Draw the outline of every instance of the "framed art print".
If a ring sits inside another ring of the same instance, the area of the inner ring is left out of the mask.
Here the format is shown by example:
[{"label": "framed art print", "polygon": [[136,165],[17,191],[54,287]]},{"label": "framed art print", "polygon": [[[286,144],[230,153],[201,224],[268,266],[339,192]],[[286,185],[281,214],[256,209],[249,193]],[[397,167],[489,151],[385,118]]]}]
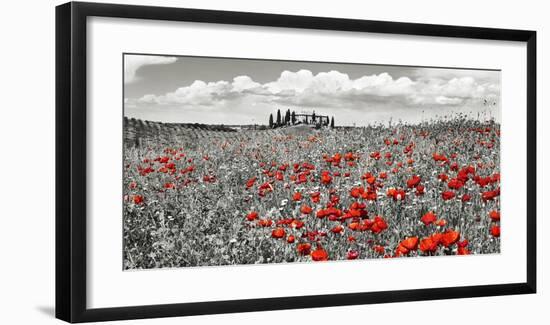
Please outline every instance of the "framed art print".
[{"label": "framed art print", "polygon": [[56,317],[71,322],[143,318],[530,293],[536,292],[535,230],[536,32],[528,31],[234,12],[71,2],[56,8],[56,207]]}]

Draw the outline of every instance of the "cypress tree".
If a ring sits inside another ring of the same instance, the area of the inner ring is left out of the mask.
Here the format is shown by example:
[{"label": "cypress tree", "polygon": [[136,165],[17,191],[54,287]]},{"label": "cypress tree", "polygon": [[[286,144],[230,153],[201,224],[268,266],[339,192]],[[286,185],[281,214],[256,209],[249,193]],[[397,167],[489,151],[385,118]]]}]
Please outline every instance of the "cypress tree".
[{"label": "cypress tree", "polygon": [[331,128],[334,128],[335,124],[334,120],[334,116],[332,116],[331,121]]},{"label": "cypress tree", "polygon": [[285,119],[285,124],[289,124],[290,122],[290,109],[288,109],[286,110]]},{"label": "cypress tree", "polygon": [[273,128],[273,114],[270,114],[269,119],[269,127],[272,128]]},{"label": "cypress tree", "polygon": [[278,109],[277,114],[276,124],[277,126],[281,126],[281,114],[280,109]]},{"label": "cypress tree", "polygon": [[291,116],[291,120],[293,126],[296,122],[296,120],[295,111],[292,111]]}]

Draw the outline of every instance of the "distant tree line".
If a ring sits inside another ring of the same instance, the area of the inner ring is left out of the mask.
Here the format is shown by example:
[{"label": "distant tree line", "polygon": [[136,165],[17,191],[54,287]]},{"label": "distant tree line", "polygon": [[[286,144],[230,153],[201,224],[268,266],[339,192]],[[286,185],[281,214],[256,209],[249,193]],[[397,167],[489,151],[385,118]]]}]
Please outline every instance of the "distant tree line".
[{"label": "distant tree line", "polygon": [[[323,117],[318,118],[314,110],[311,115],[307,114],[304,121],[299,121],[295,112],[287,109],[283,116],[280,109],[278,109],[276,114],[276,118],[274,120],[273,114],[270,114],[269,119],[269,128],[276,128],[286,126],[301,124],[311,124],[315,125],[319,127],[329,125],[329,120],[323,121]],[[335,127],[334,115],[330,119],[330,127],[333,128]],[[304,114],[299,114],[300,116],[304,116]],[[311,117],[311,119],[308,118]]]}]

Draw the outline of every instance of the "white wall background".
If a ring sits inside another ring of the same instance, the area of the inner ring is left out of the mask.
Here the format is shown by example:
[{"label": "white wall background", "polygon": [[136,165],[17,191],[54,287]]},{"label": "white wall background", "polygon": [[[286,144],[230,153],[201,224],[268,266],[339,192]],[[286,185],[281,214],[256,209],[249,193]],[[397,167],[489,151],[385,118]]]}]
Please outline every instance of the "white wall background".
[{"label": "white wall background", "polygon": [[[0,12],[0,45],[0,85],[2,100],[0,107],[0,174],[0,262],[0,324],[50,324],[59,323],[54,317],[54,57],[54,7],[62,1],[27,0],[6,2]],[[548,277],[543,274],[548,265],[544,255],[549,248],[549,240],[542,237],[550,230],[544,219],[550,208],[543,185],[550,183],[549,175],[542,167],[549,159],[549,129],[542,126],[549,123],[549,114],[543,110],[549,96],[543,92],[550,73],[545,61],[550,45],[550,23],[544,1],[474,1],[466,0],[454,2],[432,1],[351,1],[279,0],[275,1],[231,0],[188,0],[182,1],[116,0],[121,3],[142,4],[199,8],[352,18],[523,29],[534,29],[538,31],[538,182],[538,249],[539,293],[535,295],[498,297],[359,306],[194,317],[120,322],[124,324],[178,324],[184,321],[188,324],[256,324],[365,322],[388,324],[400,323],[443,322],[447,325],[458,324],[542,323],[550,319],[548,308],[550,301]]]}]

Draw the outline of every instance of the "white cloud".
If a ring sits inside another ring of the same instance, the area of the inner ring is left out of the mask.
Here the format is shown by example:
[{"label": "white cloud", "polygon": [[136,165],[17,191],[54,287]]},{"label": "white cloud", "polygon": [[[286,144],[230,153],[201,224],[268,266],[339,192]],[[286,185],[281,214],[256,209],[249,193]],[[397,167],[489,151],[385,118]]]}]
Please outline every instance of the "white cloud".
[{"label": "white cloud", "polygon": [[144,55],[126,55],[124,58],[124,79],[125,83],[131,83],[137,80],[136,75],[137,71],[142,67],[147,65],[166,64],[174,63],[178,59],[175,57],[158,56]]},{"label": "white cloud", "polygon": [[219,101],[220,101],[230,98],[231,89],[232,85],[225,81],[221,81],[205,83],[204,81],[196,80],[189,86],[181,87],[172,92],[159,96],[152,94],[148,94],[139,99],[137,103],[148,104],[158,104],[162,105],[171,104],[192,105],[205,106],[212,105]]},{"label": "white cloud", "polygon": [[239,92],[245,90],[253,89],[261,86],[262,85],[258,83],[253,81],[250,77],[246,76],[238,76],[233,79],[232,88],[233,86],[232,90],[235,91]]},{"label": "white cloud", "polygon": [[246,98],[254,102],[276,102],[293,105],[325,107],[362,108],[371,103],[394,105],[402,107],[451,106],[464,105],[470,101],[479,100],[483,98],[495,98],[499,96],[500,88],[499,84],[485,81],[480,83],[474,77],[462,75],[455,77],[420,77],[413,79],[406,77],[395,79],[387,73],[383,73],[352,79],[347,74],[336,71],[322,72],[315,75],[310,70],[300,70],[296,72],[283,71],[277,80],[261,84],[244,75],[235,77],[231,82],[226,81],[208,82],[197,80],[190,85],[179,88],[163,95],[146,95],[137,100],[138,104],[154,104],[178,106],[209,106],[222,104],[227,101]]},{"label": "white cloud", "polygon": [[286,70],[281,73],[280,77],[276,81],[268,83],[264,85],[270,92],[274,93],[278,93],[287,90],[302,91],[309,87],[312,80],[314,76],[311,71],[307,70],[300,70],[296,72],[291,72]]}]

